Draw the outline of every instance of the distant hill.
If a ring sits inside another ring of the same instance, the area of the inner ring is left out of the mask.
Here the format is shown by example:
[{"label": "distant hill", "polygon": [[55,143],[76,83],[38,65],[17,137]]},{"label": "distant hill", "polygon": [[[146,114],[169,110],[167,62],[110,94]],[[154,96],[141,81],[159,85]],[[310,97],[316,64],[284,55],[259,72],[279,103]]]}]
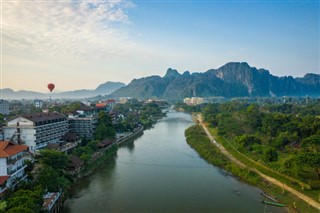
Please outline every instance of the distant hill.
[{"label": "distant hill", "polygon": [[221,96],[230,98],[232,97],[265,96],[320,96],[320,75],[316,74],[307,74],[302,78],[294,78],[291,76],[279,77],[271,75],[268,70],[251,67],[246,62],[230,62],[217,69],[211,69],[202,73],[193,73],[191,74],[187,71],[182,74],[173,69],[169,68],[164,77],[156,76],[151,76],[134,80],[126,86],[110,94],[110,97],[121,97],[123,96],[143,99],[154,98],[164,99],[170,101],[174,101],[193,96],[204,97]]},{"label": "distant hill", "polygon": [[[52,98],[56,99],[63,98],[70,99],[74,99],[87,98],[101,95],[104,96],[109,94],[120,88],[125,86],[125,84],[120,82],[107,82],[105,83],[100,85],[94,90],[84,90],[86,89],[80,90],[70,91],[55,93],[51,94]],[[3,99],[48,99],[51,95],[47,93],[41,93],[37,92],[20,90],[21,91],[14,91],[11,89],[7,88],[2,90],[2,93]]]}]

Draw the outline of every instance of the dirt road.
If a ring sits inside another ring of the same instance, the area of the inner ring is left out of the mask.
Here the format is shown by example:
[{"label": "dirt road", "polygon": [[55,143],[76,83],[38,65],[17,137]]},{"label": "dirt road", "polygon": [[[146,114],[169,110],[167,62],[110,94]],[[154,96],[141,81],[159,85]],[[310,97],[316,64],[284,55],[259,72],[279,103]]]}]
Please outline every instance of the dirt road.
[{"label": "dirt road", "polygon": [[201,114],[199,114],[198,117],[199,122],[202,126],[207,135],[212,143],[218,147],[222,153],[226,155],[229,159],[241,167],[246,168],[256,173],[269,182],[286,190],[308,203],[310,205],[320,210],[320,203],[319,203],[307,196],[290,187],[276,179],[266,175],[263,173],[254,168],[250,167],[247,166],[231,155],[221,144],[217,143],[215,139],[211,134],[206,126],[204,125]]}]

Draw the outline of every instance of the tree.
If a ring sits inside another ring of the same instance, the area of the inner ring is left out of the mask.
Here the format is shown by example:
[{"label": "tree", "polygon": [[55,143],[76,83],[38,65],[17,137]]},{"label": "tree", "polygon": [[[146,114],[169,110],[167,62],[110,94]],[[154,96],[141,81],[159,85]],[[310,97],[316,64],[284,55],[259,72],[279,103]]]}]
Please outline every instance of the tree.
[{"label": "tree", "polygon": [[299,160],[304,163],[312,167],[315,171],[317,174],[319,180],[320,178],[320,135],[313,135],[309,137],[302,140],[301,145],[301,150],[299,156]]},{"label": "tree", "polygon": [[252,104],[248,106],[246,112],[246,124],[248,125],[252,132],[258,129],[259,128],[261,128],[262,122],[262,113],[260,113],[260,111],[257,105]]},{"label": "tree", "polygon": [[63,169],[67,166],[68,160],[68,156],[65,154],[55,150],[45,149],[40,151],[40,155],[39,158],[40,162],[55,169]]},{"label": "tree", "polygon": [[7,207],[7,202],[5,201],[0,201],[0,213],[3,213],[7,211],[5,211]]},{"label": "tree", "polygon": [[31,190],[27,190],[21,189],[17,191],[13,194],[13,196],[8,199],[8,208],[9,208],[8,212],[27,212],[25,213],[34,212],[40,212],[42,206],[43,200],[42,195],[43,197],[43,190],[39,187],[34,188],[36,189]]},{"label": "tree", "polygon": [[102,140],[106,138],[114,138],[116,133],[113,127],[105,125],[105,124],[102,123],[98,125],[95,131],[95,139],[98,140]]},{"label": "tree", "polygon": [[298,140],[298,137],[296,133],[295,134],[291,134],[288,132],[280,132],[276,138],[272,141],[272,145],[276,148],[282,148],[284,147],[290,143],[294,142]]},{"label": "tree", "polygon": [[278,157],[278,155],[275,149],[273,148],[269,148],[271,147],[267,148],[266,148],[264,152],[264,159],[266,162],[270,162],[277,161]]},{"label": "tree", "polygon": [[98,140],[102,140],[106,138],[114,138],[116,134],[114,127],[112,123],[111,117],[104,111],[100,111],[98,115],[98,124],[95,131],[95,139]]},{"label": "tree", "polygon": [[299,164],[299,160],[298,159],[295,155],[291,155],[291,156],[283,160],[282,165],[282,169],[287,173],[288,173],[294,177],[298,177],[299,172],[301,169],[301,164]]},{"label": "tree", "polygon": [[28,208],[20,206],[16,207],[14,207],[9,209],[7,212],[8,213],[34,213],[36,212]]},{"label": "tree", "polygon": [[72,103],[69,105],[65,107],[64,107],[61,109],[62,113],[67,114],[65,113],[70,113],[74,112],[81,107],[81,103],[79,102],[76,102]]},{"label": "tree", "polygon": [[241,147],[246,148],[250,150],[251,150],[251,146],[254,144],[259,144],[261,143],[259,139],[260,138],[258,138],[253,135],[244,134],[240,136],[237,136],[235,139],[235,140],[237,144]]},{"label": "tree", "polygon": [[60,189],[65,189],[69,187],[70,183],[68,179],[66,179],[63,175],[61,176],[56,170],[49,166],[45,166],[40,173],[38,177],[38,181],[39,183],[42,187],[43,188],[51,192],[56,192],[62,190]]}]

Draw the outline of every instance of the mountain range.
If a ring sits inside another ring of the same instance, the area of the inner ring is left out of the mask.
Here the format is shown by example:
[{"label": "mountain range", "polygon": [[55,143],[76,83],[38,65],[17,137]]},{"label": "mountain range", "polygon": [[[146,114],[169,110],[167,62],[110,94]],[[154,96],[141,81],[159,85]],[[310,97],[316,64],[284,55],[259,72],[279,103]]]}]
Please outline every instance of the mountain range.
[{"label": "mountain range", "polygon": [[12,91],[14,90],[8,88],[4,89],[2,89],[2,95],[3,99],[49,99],[51,95],[52,99],[58,99],[62,98],[69,99],[74,99],[87,98],[101,95],[102,96],[108,95],[109,94],[120,88],[125,86],[125,84],[120,82],[109,82],[109,81],[105,83],[100,85],[95,89],[93,90],[88,90],[86,89],[70,91],[62,92],[55,92],[51,94],[47,93],[43,93],[30,91],[23,90],[17,91]]},{"label": "mountain range", "polygon": [[221,96],[229,98],[236,97],[250,97],[259,96],[263,97],[272,96],[320,96],[320,75],[308,73],[303,78],[294,78],[291,76],[278,77],[271,74],[268,70],[251,67],[245,62],[230,62],[217,69],[211,69],[205,72],[199,73],[191,73],[187,70],[181,75],[177,70],[169,68],[164,77],[156,76],[151,76],[132,80],[128,85],[117,90],[108,96],[115,98],[122,97],[130,97],[142,99],[147,99],[151,98],[164,99],[170,101],[182,100],[183,98],[195,96],[198,97],[206,97]]}]

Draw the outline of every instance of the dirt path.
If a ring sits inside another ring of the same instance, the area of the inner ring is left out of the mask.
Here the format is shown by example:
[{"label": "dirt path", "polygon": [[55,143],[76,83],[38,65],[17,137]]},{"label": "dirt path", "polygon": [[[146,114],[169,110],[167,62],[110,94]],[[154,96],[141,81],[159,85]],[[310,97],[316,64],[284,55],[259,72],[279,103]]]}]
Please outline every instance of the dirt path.
[{"label": "dirt path", "polygon": [[221,144],[217,143],[215,139],[211,134],[208,129],[203,123],[201,114],[199,114],[198,117],[199,122],[202,126],[207,135],[212,143],[218,147],[222,153],[226,155],[229,159],[238,165],[243,168],[246,168],[256,173],[269,182],[286,190],[308,203],[310,205],[320,210],[320,203],[319,203],[307,196],[290,187],[276,179],[266,175],[263,173],[254,168],[246,166],[246,165],[231,155]]}]

